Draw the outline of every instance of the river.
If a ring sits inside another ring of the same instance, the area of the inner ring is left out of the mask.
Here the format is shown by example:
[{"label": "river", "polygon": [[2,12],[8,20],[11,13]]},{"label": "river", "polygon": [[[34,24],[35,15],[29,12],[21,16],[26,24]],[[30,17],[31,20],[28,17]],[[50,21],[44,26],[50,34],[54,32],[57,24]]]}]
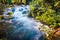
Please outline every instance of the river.
[{"label": "river", "polygon": [[[15,5],[14,7],[6,8],[5,11],[3,15],[4,15],[4,18],[5,18],[6,23],[10,23],[10,25],[8,26],[8,29],[10,29],[10,31],[9,30],[6,31],[8,32],[8,40],[44,40],[43,33],[38,29],[39,28],[39,25],[44,25],[39,22],[38,22],[32,18],[30,18],[28,16],[30,12],[30,9],[28,5],[21,5],[21,6],[17,6]],[[12,12],[12,17],[10,19],[8,18],[9,14],[7,13]],[[11,27],[10,25],[12,25]],[[9,20],[7,21],[7,20]],[[10,29],[11,28],[11,29]]]}]

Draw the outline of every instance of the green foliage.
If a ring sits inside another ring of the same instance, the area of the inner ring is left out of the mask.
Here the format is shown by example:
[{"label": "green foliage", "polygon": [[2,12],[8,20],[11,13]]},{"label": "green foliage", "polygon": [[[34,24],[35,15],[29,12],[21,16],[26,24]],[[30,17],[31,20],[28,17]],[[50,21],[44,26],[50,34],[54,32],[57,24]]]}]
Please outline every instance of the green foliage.
[{"label": "green foliage", "polygon": [[54,5],[56,8],[60,8],[60,1],[57,1],[57,3],[56,1]]},{"label": "green foliage", "polygon": [[35,18],[37,20],[39,20],[44,23],[48,25],[53,28],[60,26],[60,4],[59,6],[60,2],[59,0],[48,0],[50,1],[46,0],[35,0],[31,2],[30,5],[31,13],[32,15],[31,16]]},{"label": "green foliage", "polygon": [[55,28],[56,24],[55,26],[56,21],[55,18],[56,14],[54,10],[50,9],[48,10],[40,16],[41,21],[42,21],[47,24],[50,25],[54,25]]}]

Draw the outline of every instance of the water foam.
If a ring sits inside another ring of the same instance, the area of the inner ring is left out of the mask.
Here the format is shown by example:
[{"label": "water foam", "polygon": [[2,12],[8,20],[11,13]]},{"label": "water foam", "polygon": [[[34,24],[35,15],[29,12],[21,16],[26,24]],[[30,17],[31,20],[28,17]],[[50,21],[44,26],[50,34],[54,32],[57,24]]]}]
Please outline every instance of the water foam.
[{"label": "water foam", "polygon": [[[8,10],[7,9],[5,10],[4,15],[7,15],[9,12],[13,12],[12,19],[10,19],[12,22],[11,23],[13,25],[14,29],[11,33],[12,36],[18,37],[18,34],[20,34],[20,36],[19,36],[21,40],[25,40],[26,39],[26,40],[39,40],[40,37],[42,36],[42,32],[41,31],[39,31],[39,29],[38,29],[38,25],[37,23],[36,20],[34,20],[33,18],[29,18],[28,15],[30,13],[30,9],[28,5],[16,6],[12,8],[8,8]],[[25,37],[23,38],[21,35],[23,35]],[[11,37],[10,40],[12,40]],[[20,34],[21,32],[22,34]],[[25,38],[26,35],[26,38]],[[19,39],[19,38],[17,40]],[[14,40],[16,40],[14,39]],[[30,37],[31,37],[31,38]],[[27,38],[27,39],[26,38]],[[29,39],[30,38],[30,39]],[[42,40],[42,39],[41,40]]]}]

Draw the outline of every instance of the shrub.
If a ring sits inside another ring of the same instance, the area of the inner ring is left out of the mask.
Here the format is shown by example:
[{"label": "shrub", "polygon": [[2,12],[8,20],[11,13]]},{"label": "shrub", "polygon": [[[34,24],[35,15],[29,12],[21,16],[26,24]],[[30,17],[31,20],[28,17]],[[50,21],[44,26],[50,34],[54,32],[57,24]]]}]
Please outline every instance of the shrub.
[{"label": "shrub", "polygon": [[58,27],[56,26],[60,26],[59,22],[60,24],[60,9],[59,11],[60,5],[59,7],[60,1],[58,0],[48,0],[50,1],[46,0],[35,0],[30,3],[31,8],[30,6],[31,12],[31,16],[38,20],[39,20],[44,23],[48,25],[53,28]]}]

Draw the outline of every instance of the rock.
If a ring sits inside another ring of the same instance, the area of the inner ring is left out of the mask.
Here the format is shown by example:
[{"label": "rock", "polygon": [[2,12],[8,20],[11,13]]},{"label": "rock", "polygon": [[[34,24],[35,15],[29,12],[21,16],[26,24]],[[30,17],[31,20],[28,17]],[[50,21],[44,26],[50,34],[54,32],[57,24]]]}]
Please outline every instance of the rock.
[{"label": "rock", "polygon": [[60,40],[60,28],[58,28],[53,31],[54,32],[53,39],[54,40]]},{"label": "rock", "polygon": [[2,15],[4,10],[5,5],[1,3],[0,4],[0,15]]},{"label": "rock", "polygon": [[6,32],[2,30],[0,30],[0,39],[7,37],[6,36]]}]

